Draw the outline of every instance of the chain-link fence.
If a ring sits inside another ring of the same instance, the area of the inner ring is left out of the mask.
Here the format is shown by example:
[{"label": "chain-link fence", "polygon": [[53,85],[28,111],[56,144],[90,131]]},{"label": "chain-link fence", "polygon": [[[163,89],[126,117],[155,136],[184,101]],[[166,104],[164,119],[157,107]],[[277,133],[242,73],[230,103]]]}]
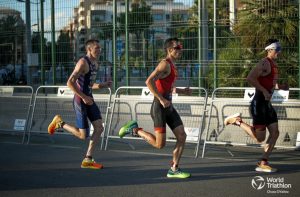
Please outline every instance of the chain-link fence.
[{"label": "chain-link fence", "polygon": [[96,38],[100,40],[102,51],[100,61],[99,80],[113,79],[116,88],[122,85],[144,85],[145,80],[165,54],[163,47],[163,43],[166,38],[175,36],[181,39],[184,47],[182,57],[177,63],[179,73],[178,86],[197,86],[206,88],[210,90],[217,87],[244,87],[249,85],[244,80],[250,70],[264,55],[265,42],[269,38],[276,38],[280,40],[283,49],[278,62],[280,69],[280,81],[288,82],[291,87],[299,87],[299,1],[293,0],[213,0],[209,1],[191,0],[130,0],[126,1],[88,0],[1,0],[0,5],[0,70],[1,84],[33,84],[64,84],[73,68],[75,63],[85,52],[84,44],[88,38]]}]

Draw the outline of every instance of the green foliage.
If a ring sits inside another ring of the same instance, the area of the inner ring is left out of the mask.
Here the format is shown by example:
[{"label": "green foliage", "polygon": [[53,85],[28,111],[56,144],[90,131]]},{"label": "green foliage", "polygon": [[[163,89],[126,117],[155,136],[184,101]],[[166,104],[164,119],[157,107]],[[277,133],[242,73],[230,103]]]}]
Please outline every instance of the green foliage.
[{"label": "green foliage", "polygon": [[[252,66],[253,62],[249,61],[244,55],[247,51],[240,49],[240,42],[237,38],[227,44],[226,48],[219,51],[217,59],[218,59],[217,63],[216,63],[218,79],[218,87],[242,87],[246,85],[245,79]],[[212,88],[214,83],[213,80],[215,79],[214,72],[214,65],[210,63],[209,68],[209,73],[207,79],[211,89]]]},{"label": "green foliage", "polygon": [[298,11],[295,1],[291,0],[262,0],[258,1],[254,0],[245,0],[241,2],[245,4],[245,9],[238,12],[238,22],[234,29],[235,35],[240,37],[242,47],[248,49],[245,53],[245,55],[251,53],[255,56],[260,57],[263,52],[266,41],[270,38],[275,38],[279,39],[283,47],[283,49],[277,61],[280,69],[280,79],[283,81],[288,82],[291,87],[297,87],[296,78],[297,80],[298,49],[295,45],[298,37],[298,19],[296,14]]},{"label": "green foliage", "polygon": [[71,46],[71,39],[69,35],[69,31],[60,31],[60,33],[57,40],[57,57],[56,55],[57,60],[56,62],[60,64],[65,64],[65,66],[68,62],[72,62],[73,57],[72,56],[73,54]]},{"label": "green foliage", "polygon": [[14,59],[14,56],[16,45],[23,45],[23,40],[25,33],[25,26],[20,21],[21,19],[16,15],[6,15],[8,16],[1,17],[0,20],[0,64],[4,65],[6,64],[13,63]]},{"label": "green foliage", "polygon": [[278,38],[282,44],[288,46],[296,42],[296,37],[298,28],[298,21],[295,14],[298,11],[296,5],[291,2],[295,2],[291,0],[248,0],[244,0],[241,2],[245,4],[245,9],[238,11],[238,22],[234,29],[235,34],[241,38],[241,42],[245,47],[250,48],[256,53],[261,51],[265,46],[265,42],[270,38]]},{"label": "green foliage", "polygon": [[[140,2],[133,2],[131,5],[131,11],[128,12],[128,29],[129,33],[131,33],[135,35],[136,39],[134,46],[137,52],[137,55],[140,56],[141,54],[141,42],[142,36],[143,36],[146,29],[148,29],[153,22],[153,19],[151,13],[151,6],[147,5],[145,1],[141,0]],[[123,34],[125,31],[125,13],[121,13],[119,18],[117,20],[119,21],[121,29],[120,29]]]}]

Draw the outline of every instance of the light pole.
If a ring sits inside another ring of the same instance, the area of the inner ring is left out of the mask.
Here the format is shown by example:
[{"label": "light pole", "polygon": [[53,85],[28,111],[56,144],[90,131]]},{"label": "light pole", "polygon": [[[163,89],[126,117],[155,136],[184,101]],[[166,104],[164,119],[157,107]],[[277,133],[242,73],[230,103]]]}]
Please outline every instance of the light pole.
[{"label": "light pole", "polygon": [[25,2],[26,4],[26,43],[25,41],[26,47],[26,55],[27,73],[27,80],[29,85],[32,82],[28,80],[31,78],[30,77],[29,70],[29,65],[31,61],[32,46],[31,45],[31,26],[30,3],[31,3],[30,0],[16,0],[19,2]]},{"label": "light pole", "polygon": [[40,24],[38,11],[39,11],[38,7],[39,3],[37,2],[32,2],[29,0],[16,0],[17,2],[21,2],[26,4],[26,37],[25,41],[26,47],[26,58],[27,70],[27,74],[26,79],[27,77],[27,82],[30,86],[31,82],[32,84],[31,80],[30,67],[32,63],[32,54],[31,31],[31,4],[33,4],[37,5],[37,17],[38,33],[39,31],[39,24]]}]

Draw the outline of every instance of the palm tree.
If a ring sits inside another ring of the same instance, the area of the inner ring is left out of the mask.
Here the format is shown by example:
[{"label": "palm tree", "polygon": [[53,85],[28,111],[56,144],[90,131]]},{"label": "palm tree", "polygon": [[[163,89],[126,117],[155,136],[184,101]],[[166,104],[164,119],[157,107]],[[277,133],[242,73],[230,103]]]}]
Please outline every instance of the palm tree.
[{"label": "palm tree", "polygon": [[241,39],[243,46],[250,48],[255,51],[259,52],[265,47],[265,43],[269,38],[274,37],[280,39],[281,43],[287,45],[291,44],[296,42],[297,29],[298,23],[296,14],[298,11],[294,0],[243,0],[241,4],[244,4],[244,9],[238,12],[238,21],[234,29],[235,34]]},{"label": "palm tree", "polygon": [[249,57],[251,53],[253,58],[262,55],[262,52],[265,46],[265,42],[270,38],[275,38],[279,39],[283,47],[283,51],[281,57],[278,61],[280,69],[281,77],[289,82],[290,86],[297,87],[295,70],[297,70],[297,64],[293,60],[296,58],[289,58],[297,56],[298,50],[296,45],[297,41],[298,27],[298,10],[296,1],[292,0],[244,0],[240,2],[244,5],[244,9],[238,12],[238,21],[234,28],[234,34],[240,39],[242,47],[248,49],[248,54],[245,55]]}]

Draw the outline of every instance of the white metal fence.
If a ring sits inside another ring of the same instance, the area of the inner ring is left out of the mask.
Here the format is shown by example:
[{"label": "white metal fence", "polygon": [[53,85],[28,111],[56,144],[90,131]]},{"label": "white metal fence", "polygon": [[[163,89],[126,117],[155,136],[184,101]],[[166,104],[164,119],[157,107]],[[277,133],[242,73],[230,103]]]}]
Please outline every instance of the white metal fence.
[{"label": "white metal fence", "polygon": [[[242,113],[243,121],[252,124],[252,119],[249,111],[250,101],[253,96],[254,88],[241,88],[225,87],[215,89],[212,94],[212,97],[209,103],[208,121],[208,125],[205,132],[205,136],[202,155],[203,158],[207,149],[207,144],[220,144],[227,145],[225,144],[246,146],[250,145],[252,146],[257,144],[250,137],[244,133],[241,128],[234,126],[224,126],[223,122],[226,117],[230,115],[238,112]],[[291,148],[295,148],[297,132],[300,132],[300,104],[299,95],[300,89],[293,88],[289,90],[289,99],[286,101],[279,101],[284,98],[278,99],[273,99],[278,101],[272,101],[272,104],[277,112],[279,123],[279,127],[280,135],[277,141],[276,147]],[[278,94],[274,94],[273,97],[277,95],[278,98]]]},{"label": "white metal fence", "polygon": [[[112,111],[110,119],[108,133],[107,135],[105,149],[107,149],[110,138],[119,138],[118,135],[119,130],[127,121],[132,120],[137,120],[140,128],[141,127],[148,131],[153,131],[153,123],[150,114],[150,110],[153,99],[153,95],[151,95],[150,91],[145,87],[121,87],[117,89],[113,99]],[[175,108],[178,112],[181,117],[184,124],[187,135],[187,143],[191,143],[195,144],[195,154],[197,157],[200,141],[201,136],[203,129],[203,124],[206,110],[207,94],[206,90],[202,88],[190,87],[193,91],[193,96],[172,95],[174,96],[172,102]],[[167,141],[174,141],[175,137],[169,128],[167,128]],[[125,139],[141,139],[134,137],[125,137]]]},{"label": "white metal fence", "polygon": [[32,87],[28,86],[0,86],[0,132],[21,133],[23,136],[22,142],[24,142],[25,136],[27,129],[30,111],[32,102],[33,92]]},{"label": "white metal fence", "polygon": [[[28,134],[28,144],[32,133],[41,134],[48,134],[47,131],[48,126],[51,121],[56,114],[60,114],[65,122],[75,125],[75,113],[73,107],[73,92],[66,86],[39,86],[36,91],[34,101],[33,108],[30,121],[30,128]],[[102,114],[103,121],[106,130],[106,125],[109,110],[110,106],[111,96],[111,89],[104,89],[102,90],[93,92],[94,99],[100,110]],[[106,133],[105,129],[103,133]],[[104,140],[102,137],[102,141]]]}]

